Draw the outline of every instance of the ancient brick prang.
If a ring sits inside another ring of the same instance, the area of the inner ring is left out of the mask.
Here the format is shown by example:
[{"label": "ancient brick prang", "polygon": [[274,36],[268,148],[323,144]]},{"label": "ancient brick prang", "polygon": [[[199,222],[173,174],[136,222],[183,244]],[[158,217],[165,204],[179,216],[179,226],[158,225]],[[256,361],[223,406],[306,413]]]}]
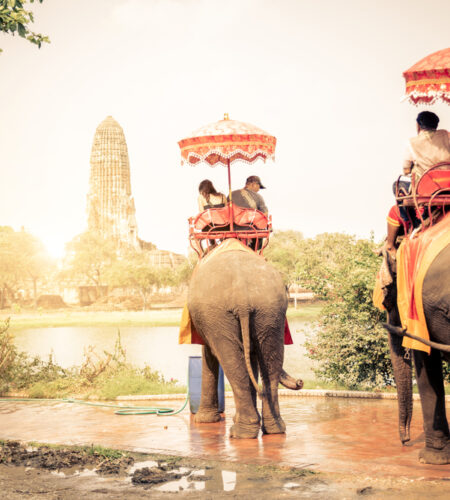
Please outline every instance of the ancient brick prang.
[{"label": "ancient brick prang", "polygon": [[88,229],[99,233],[106,237],[115,239],[120,246],[132,246],[139,249],[134,200],[131,194],[130,170],[127,146],[122,128],[111,116],[109,116],[97,127],[93,142],[91,156],[90,188],[87,198]]}]

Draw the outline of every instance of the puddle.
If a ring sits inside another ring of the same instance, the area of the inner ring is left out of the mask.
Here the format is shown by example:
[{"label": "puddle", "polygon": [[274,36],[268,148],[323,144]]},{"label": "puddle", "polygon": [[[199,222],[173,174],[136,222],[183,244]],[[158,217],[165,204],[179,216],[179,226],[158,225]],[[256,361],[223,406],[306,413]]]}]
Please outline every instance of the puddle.
[{"label": "puddle", "polygon": [[147,467],[147,468],[151,468],[158,467],[158,462],[151,460],[147,461],[137,462],[128,470],[129,474],[133,474],[136,470]]},{"label": "puddle", "polygon": [[223,470],[222,472],[223,490],[226,491],[233,491],[236,485],[236,472],[232,471],[227,471]]},{"label": "puddle", "polygon": [[300,487],[300,484],[292,482],[288,482],[290,483],[285,483],[283,486],[284,489],[289,490],[291,490]]},{"label": "puddle", "polygon": [[63,470],[52,470],[49,472],[53,475],[61,477],[72,477],[76,476],[81,477],[98,477],[97,469],[93,468],[89,469],[90,468],[85,468],[81,470],[74,468]]},{"label": "puddle", "polygon": [[191,475],[189,476],[192,477],[201,476],[205,476],[205,470],[203,469],[199,469],[201,470],[196,470],[192,471]]},{"label": "puddle", "polygon": [[195,481],[189,480],[189,477],[185,476],[180,479],[176,481],[171,481],[164,484],[158,487],[154,488],[155,490],[163,492],[176,492],[186,490],[191,490],[200,491],[205,489],[206,485],[205,481]]}]

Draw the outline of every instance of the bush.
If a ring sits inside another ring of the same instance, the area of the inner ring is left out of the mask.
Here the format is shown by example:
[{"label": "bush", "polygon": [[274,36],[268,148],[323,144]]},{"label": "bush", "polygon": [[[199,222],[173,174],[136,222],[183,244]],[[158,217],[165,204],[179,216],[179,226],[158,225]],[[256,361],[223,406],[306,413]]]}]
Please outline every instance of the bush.
[{"label": "bush", "polygon": [[326,381],[334,381],[344,384],[351,389],[380,387],[391,383],[393,378],[390,359],[387,333],[381,325],[386,316],[372,305],[372,294],[375,278],[381,259],[374,254],[375,244],[371,240],[356,240],[353,236],[326,234],[306,242],[306,252],[297,264],[298,280],[310,288],[320,297],[327,300],[320,317],[320,327],[317,333],[309,337],[306,346],[309,352],[308,356],[318,362],[317,376]]},{"label": "bush", "polygon": [[160,373],[147,366],[141,369],[128,364],[126,360],[126,353],[122,345],[119,331],[116,341],[114,351],[110,353],[106,351],[99,355],[91,345],[85,351],[84,360],[81,366],[65,369],[54,363],[52,353],[46,362],[38,357],[30,358],[25,353],[17,352],[11,336],[8,332],[9,320],[0,323],[0,394],[4,394],[12,390],[19,390],[27,393],[30,398],[61,398],[75,395],[80,396],[88,396],[94,394],[101,399],[112,399],[119,395],[138,394],[159,394],[181,392],[185,390],[176,380],[166,381]]}]

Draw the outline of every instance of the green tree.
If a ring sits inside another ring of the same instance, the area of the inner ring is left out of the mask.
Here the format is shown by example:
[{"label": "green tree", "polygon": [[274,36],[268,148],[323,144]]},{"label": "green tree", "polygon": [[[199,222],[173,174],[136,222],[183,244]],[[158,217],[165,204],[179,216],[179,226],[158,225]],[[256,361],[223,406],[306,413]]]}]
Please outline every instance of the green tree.
[{"label": "green tree", "polygon": [[[50,43],[48,37],[30,30],[30,26],[34,21],[34,16],[32,11],[26,9],[24,6],[28,3],[27,0],[0,0],[0,32],[15,35],[16,33],[21,37],[26,39],[40,48],[43,42]],[[34,3],[34,0],[29,0],[29,3]],[[40,4],[44,0],[38,0]],[[1,47],[0,52],[2,52]]]},{"label": "green tree", "polygon": [[143,302],[143,310],[145,311],[149,305],[151,296],[160,286],[173,283],[173,274],[171,270],[167,268],[158,268],[150,265],[145,251],[140,252],[134,251],[130,251],[124,255],[120,256],[108,271],[107,278],[110,286],[124,288],[131,288],[139,293]]},{"label": "green tree", "polygon": [[292,284],[297,282],[296,265],[300,257],[302,251],[304,240],[302,233],[290,230],[288,231],[275,231],[264,254],[268,261],[281,273],[286,284]]},{"label": "green tree", "polygon": [[305,254],[297,264],[296,269],[300,280],[321,298],[326,299],[327,303],[322,311],[320,327],[316,333],[310,336],[306,345],[311,358],[318,361],[317,375],[322,379],[337,381],[351,388],[364,387],[380,387],[392,381],[392,374],[386,330],[380,325],[385,319],[385,314],[374,307],[372,301],[372,294],[375,277],[380,265],[380,258],[374,254],[375,244],[370,240],[358,240],[351,236],[340,234],[324,234],[308,242]]},{"label": "green tree", "polygon": [[34,236],[22,230],[17,232],[8,226],[0,227],[0,307],[4,308],[6,296],[9,296],[11,300],[15,300],[17,290],[21,287],[27,287],[27,282],[31,281],[33,285],[33,291],[34,301],[36,305],[38,289],[38,283],[47,279],[54,267],[54,263],[48,254],[44,246],[40,240]]},{"label": "green tree", "polygon": [[187,259],[185,260],[173,270],[173,285],[180,286],[188,284],[192,275],[193,271],[195,267],[198,262],[198,258],[197,253],[193,252],[189,254]]},{"label": "green tree", "polygon": [[61,274],[61,278],[67,278],[86,281],[88,284],[92,284],[98,288],[108,284],[105,278],[108,270],[117,259],[117,252],[115,244],[109,239],[93,232],[86,231],[77,236],[70,242],[66,246],[66,260],[64,264],[64,269]]}]

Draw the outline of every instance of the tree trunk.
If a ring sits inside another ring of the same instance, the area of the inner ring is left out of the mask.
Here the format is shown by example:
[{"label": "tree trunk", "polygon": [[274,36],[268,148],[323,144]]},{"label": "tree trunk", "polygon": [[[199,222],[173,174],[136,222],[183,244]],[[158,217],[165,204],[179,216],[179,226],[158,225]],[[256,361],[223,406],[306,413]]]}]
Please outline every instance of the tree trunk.
[{"label": "tree trunk", "polygon": [[37,306],[37,280],[36,278],[32,278],[33,282],[33,286],[34,302],[34,307],[36,310]]}]

